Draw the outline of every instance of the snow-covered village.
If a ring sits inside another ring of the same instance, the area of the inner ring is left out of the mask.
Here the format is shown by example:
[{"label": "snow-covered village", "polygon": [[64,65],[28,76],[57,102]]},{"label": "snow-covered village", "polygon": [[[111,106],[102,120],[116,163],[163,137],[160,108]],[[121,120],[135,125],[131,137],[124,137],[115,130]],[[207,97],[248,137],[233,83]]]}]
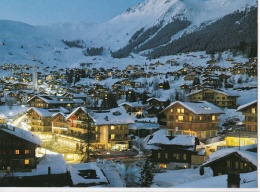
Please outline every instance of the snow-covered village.
[{"label": "snow-covered village", "polygon": [[[136,0],[136,4],[106,21],[101,23],[63,22],[41,25],[6,19],[0,13],[0,186],[4,189],[24,187],[53,187],[64,190],[92,188],[91,190],[128,189],[171,190],[182,191],[197,188],[207,190],[239,188],[243,191],[258,191],[258,160],[257,101],[258,97],[257,36],[257,0]],[[115,6],[119,0],[113,0]],[[0,6],[5,7],[4,0]]]}]

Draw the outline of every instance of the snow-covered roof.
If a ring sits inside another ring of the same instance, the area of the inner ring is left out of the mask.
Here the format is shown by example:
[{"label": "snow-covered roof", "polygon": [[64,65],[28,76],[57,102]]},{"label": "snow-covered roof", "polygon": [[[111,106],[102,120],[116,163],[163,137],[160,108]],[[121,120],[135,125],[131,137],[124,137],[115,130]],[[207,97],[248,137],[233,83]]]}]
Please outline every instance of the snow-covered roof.
[{"label": "snow-covered roof", "polygon": [[206,89],[203,90],[203,89],[192,92],[186,95],[187,96],[191,96],[195,94],[199,93],[203,91],[210,90],[214,92],[220,93],[227,96],[234,96],[239,97],[239,94],[233,92],[225,91],[225,92],[221,90],[218,90],[206,88]]},{"label": "snow-covered roof", "polygon": [[32,107],[28,109],[27,112],[31,110],[33,110],[42,117],[51,117],[54,113],[55,112],[50,112],[49,110],[41,108]]},{"label": "snow-covered roof", "polygon": [[147,101],[153,100],[153,99],[158,101],[161,102],[166,102],[166,100],[161,98],[157,98],[151,97],[153,98],[148,98]]},{"label": "snow-covered roof", "polygon": [[162,112],[165,111],[169,109],[174,105],[178,103],[179,104],[193,112],[193,113],[198,114],[222,114],[225,112],[222,109],[213,104],[206,101],[194,102],[186,102],[176,101],[172,103],[167,107],[163,110],[162,111]]},{"label": "snow-covered roof", "polygon": [[68,99],[70,98],[59,96],[50,96],[48,95],[38,96],[37,95],[31,98],[31,99],[27,101],[27,103],[34,99],[36,97],[40,98],[41,99],[45,102],[49,104],[58,104],[69,103],[73,104],[74,102],[75,101]]},{"label": "snow-covered roof", "polygon": [[6,118],[6,116],[4,114],[0,113],[0,119]]},{"label": "snow-covered roof", "polygon": [[130,117],[123,106],[120,107],[111,109],[110,110],[109,112],[100,113],[90,114],[90,115],[96,124],[97,125],[108,125],[125,124],[130,124],[134,123],[133,119]]},{"label": "snow-covered roof", "polygon": [[243,105],[239,106],[237,109],[237,111],[239,111],[245,108],[257,103],[257,99],[256,99],[252,101]]},{"label": "snow-covered roof", "polygon": [[158,145],[162,144],[165,145],[176,145],[187,146],[191,146],[192,150],[195,143],[195,138],[194,136],[184,135],[176,135],[171,138],[169,137],[167,137],[167,130],[165,129],[160,129],[152,134],[152,138],[148,139],[148,140],[147,144],[145,148],[147,149],[151,149],[151,145],[155,145],[156,148],[158,148]]},{"label": "snow-covered roof", "polygon": [[129,129],[137,130],[140,129],[151,129],[149,130],[156,129],[157,129],[161,126],[157,123],[146,123],[136,122],[133,124],[129,125]]},{"label": "snow-covered roof", "polygon": [[239,154],[242,158],[246,159],[250,162],[256,166],[257,166],[257,153],[253,152],[252,152],[241,150],[234,148],[227,148],[219,150],[218,150],[209,155],[209,157],[207,161],[200,166],[205,166],[210,163],[224,157],[229,155],[233,153],[235,153]]},{"label": "snow-covered roof", "polygon": [[140,102],[125,102],[120,104],[119,105],[119,106],[126,105],[130,106],[131,107],[143,107],[143,104]]},{"label": "snow-covered roof", "polygon": [[[108,181],[104,174],[101,170],[97,165],[96,162],[88,162],[90,163],[85,163],[71,164],[67,165],[67,168],[70,172],[72,181],[74,185],[81,184],[90,184],[97,183],[95,184],[102,183],[108,183]],[[88,179],[80,176],[80,174],[79,176],[80,170],[95,170],[96,172],[97,178]]]},{"label": "snow-covered roof", "polygon": [[24,130],[20,128],[15,127],[7,124],[0,124],[0,130],[15,136],[21,138],[37,145],[41,146],[41,140],[36,136],[29,131]]}]

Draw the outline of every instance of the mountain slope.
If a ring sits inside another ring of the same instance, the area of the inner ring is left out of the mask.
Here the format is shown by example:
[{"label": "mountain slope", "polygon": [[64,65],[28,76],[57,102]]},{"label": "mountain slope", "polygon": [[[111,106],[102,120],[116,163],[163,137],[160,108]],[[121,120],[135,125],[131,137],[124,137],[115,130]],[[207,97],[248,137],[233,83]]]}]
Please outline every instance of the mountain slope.
[{"label": "mountain slope", "polygon": [[[257,3],[253,0],[249,1],[241,1],[233,0],[235,1],[219,0],[202,0],[194,1],[190,0],[180,1],[176,0],[160,1],[155,0],[151,1],[148,1],[144,4],[137,6],[132,12],[128,13],[128,18],[135,18],[131,15],[136,14],[136,10],[147,13],[146,9],[155,10],[151,7],[157,6],[159,11],[153,19],[157,19],[158,24],[151,27],[141,28],[143,32],[138,35],[145,41],[139,39],[133,38],[137,33],[133,34],[126,46],[123,47],[118,50],[113,52],[112,57],[125,57],[132,52],[138,52],[146,50],[163,45],[170,43],[175,40],[183,38],[182,44],[185,40],[185,35],[204,30],[203,33],[211,33],[220,29],[227,29],[233,24],[233,19],[237,19],[241,23],[236,23],[237,26],[240,25],[240,27],[235,27],[231,30],[234,34],[236,28],[240,29],[241,37],[243,38],[233,38],[238,41],[231,43],[232,46],[223,47],[222,49],[230,48],[234,45],[235,46],[239,45],[240,41],[243,41],[246,35],[247,29],[251,29],[253,30],[251,38],[247,43],[251,43],[256,36],[257,19],[256,8]],[[248,13],[253,21],[249,25],[245,22],[241,22],[239,17],[244,18]],[[223,22],[221,26],[213,24],[224,18],[231,22]],[[154,27],[160,25],[160,27],[153,33],[147,33],[147,31],[151,31]],[[204,45],[203,48],[187,50],[185,51],[192,51],[207,50]],[[175,49],[179,49],[170,53],[175,55],[178,51],[184,51],[177,46]],[[228,29],[226,33],[221,33],[229,38],[233,39],[229,34]],[[200,44],[200,40],[197,38],[192,45]],[[168,4],[168,9],[162,6],[163,1],[164,5]],[[251,7],[255,7],[254,11],[249,11]],[[157,54],[156,56],[164,55],[161,50],[161,54]],[[165,11],[163,14],[161,8],[163,7]],[[213,43],[212,47],[219,47]],[[146,32],[147,34],[145,39],[143,37]],[[124,18],[119,16],[117,20]],[[205,28],[210,25],[211,25],[211,28]],[[167,27],[171,24],[171,28]],[[187,42],[184,46],[188,46]],[[179,26],[181,22],[182,27]],[[163,47],[158,49],[165,49]],[[210,29],[211,31],[205,32]],[[229,15],[229,17],[225,16]],[[120,35],[120,31],[118,35]]]}]

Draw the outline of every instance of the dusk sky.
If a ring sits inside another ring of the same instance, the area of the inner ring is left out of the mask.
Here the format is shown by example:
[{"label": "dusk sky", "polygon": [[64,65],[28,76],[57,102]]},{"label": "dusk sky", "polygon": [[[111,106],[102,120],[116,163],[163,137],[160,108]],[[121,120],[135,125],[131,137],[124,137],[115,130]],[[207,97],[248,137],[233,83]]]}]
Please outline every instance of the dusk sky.
[{"label": "dusk sky", "polygon": [[99,23],[107,21],[120,14],[124,12],[128,8],[138,4],[138,3],[146,1],[144,0],[1,0],[0,3],[1,10],[0,13],[0,20],[10,20],[23,22],[28,24],[37,25],[46,25],[59,22],[95,22]]}]

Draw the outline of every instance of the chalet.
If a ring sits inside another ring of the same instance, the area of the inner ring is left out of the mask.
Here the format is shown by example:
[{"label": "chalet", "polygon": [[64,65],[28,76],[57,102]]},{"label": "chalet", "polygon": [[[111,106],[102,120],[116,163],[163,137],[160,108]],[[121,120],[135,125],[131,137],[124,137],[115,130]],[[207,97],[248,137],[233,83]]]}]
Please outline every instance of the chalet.
[{"label": "chalet", "polygon": [[245,131],[250,132],[258,133],[257,132],[257,100],[255,100],[245,104],[238,107],[237,110],[238,111],[242,112],[242,113],[245,117],[244,123],[245,127]]},{"label": "chalet", "polygon": [[237,106],[237,98],[239,97],[237,94],[225,92],[220,90],[208,89],[200,89],[202,90],[195,91],[186,95],[189,99],[189,101],[194,102],[202,101],[206,101],[218,106],[218,107],[225,108],[236,108]]},{"label": "chalet", "polygon": [[[61,113],[55,114],[52,119],[53,133],[55,133],[57,138],[56,140],[67,145],[75,150],[82,150],[83,147],[86,146],[87,138],[89,137],[91,143],[98,148],[109,149],[125,150],[129,148],[128,129],[128,125],[134,123],[132,119],[128,115],[123,107],[115,108],[105,112],[99,112],[95,113],[88,111],[85,107],[80,107],[71,112],[68,116]],[[90,134],[92,135],[91,137],[87,136]]]},{"label": "chalet", "polygon": [[144,107],[142,103],[140,102],[125,102],[123,103],[122,103],[118,106],[123,106],[129,115],[134,116],[136,116],[138,114],[142,114],[143,107]]},{"label": "chalet", "polygon": [[52,116],[54,112],[50,112],[49,110],[41,108],[32,107],[27,110],[27,114],[29,118],[30,124],[29,122],[30,130],[40,137],[44,137],[43,134],[46,134],[51,133],[52,128],[51,119]]},{"label": "chalet", "polygon": [[10,171],[18,171],[22,172],[27,171],[27,172],[35,168],[36,166],[36,159],[35,152],[36,148],[41,146],[41,142],[40,139],[28,131],[15,127],[10,126],[6,124],[0,124],[0,150],[1,154],[0,159],[0,172]]},{"label": "chalet", "polygon": [[147,136],[148,140],[145,146],[145,149],[151,151],[151,155],[150,158],[153,163],[155,163],[156,167],[156,168],[167,169],[191,168],[192,166],[191,162],[192,156],[197,154],[196,147],[198,144],[199,146],[199,141],[197,137],[186,135],[174,135],[174,136],[169,133],[164,129],[162,129],[155,132],[151,135]]},{"label": "chalet", "polygon": [[182,134],[191,135],[197,137],[201,140],[206,139],[217,136],[218,125],[218,121],[217,119],[218,115],[225,113],[218,107],[210,103],[205,101],[193,103],[191,102],[185,102],[175,101],[167,107],[161,111],[167,118],[160,120],[166,123],[166,128],[170,130],[174,131],[174,134]]},{"label": "chalet", "polygon": [[208,160],[200,166],[200,174],[203,175],[204,173],[204,167],[209,167],[211,168],[213,172],[213,176],[217,176],[225,174],[227,174],[231,171],[236,170],[240,173],[246,173],[254,171],[256,171],[258,162],[257,159],[257,153],[248,151],[246,150],[239,150],[235,148],[225,148],[227,149],[222,149],[217,151],[210,154]]},{"label": "chalet", "polygon": [[193,81],[196,76],[194,75],[188,74],[190,75],[186,75],[184,78],[185,81]]},{"label": "chalet", "polygon": [[54,108],[63,107],[69,110],[73,107],[73,105],[75,102],[71,99],[67,97],[60,96],[56,96],[42,95],[40,96],[36,95],[27,101],[27,104],[31,107],[36,107],[48,109],[49,108]]},{"label": "chalet", "polygon": [[153,96],[153,98],[149,98],[146,100],[148,103],[150,107],[164,107],[167,101],[163,99],[158,98],[154,98]]}]

